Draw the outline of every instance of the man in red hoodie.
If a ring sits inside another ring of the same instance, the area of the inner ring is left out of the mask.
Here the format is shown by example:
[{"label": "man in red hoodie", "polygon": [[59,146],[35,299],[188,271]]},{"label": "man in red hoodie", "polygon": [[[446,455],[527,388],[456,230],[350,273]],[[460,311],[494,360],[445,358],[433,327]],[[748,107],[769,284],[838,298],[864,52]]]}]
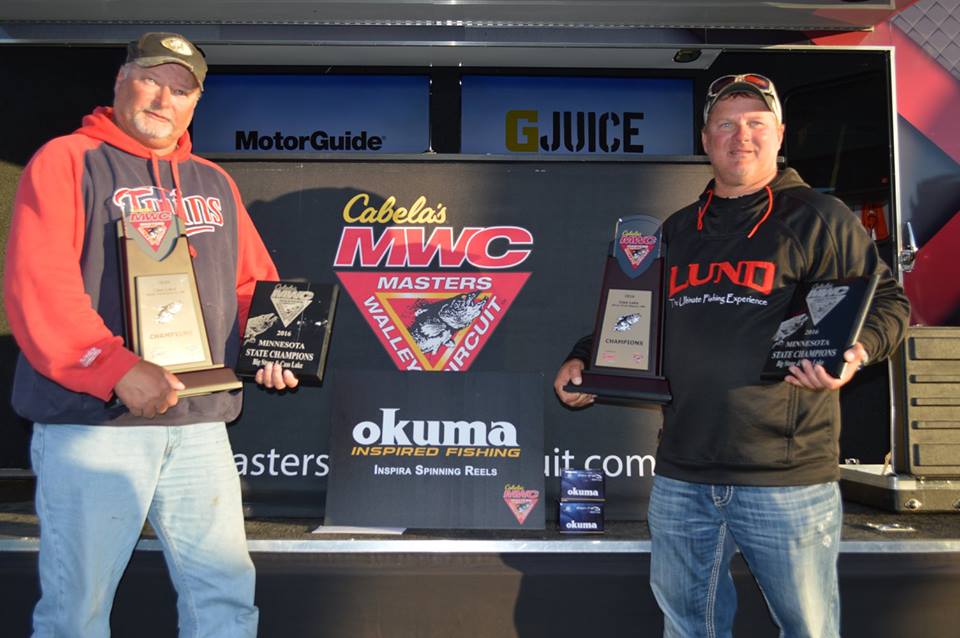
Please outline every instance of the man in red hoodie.
[{"label": "man in red hoodie", "polygon": [[[117,75],[113,108],[98,107],[73,134],[54,139],[40,149],[25,168],[16,196],[4,278],[4,301],[13,333],[21,350],[14,383],[13,404],[18,413],[35,423],[30,455],[37,478],[36,504],[41,526],[39,566],[42,596],[34,611],[34,636],[108,636],[109,616],[116,588],[147,518],[160,539],[177,593],[180,635],[239,637],[256,635],[258,612],[254,604],[254,569],[246,547],[239,482],[224,424],[240,414],[241,393],[227,392],[177,399],[184,386],[172,373],[135,355],[123,342],[123,314],[115,228],[125,212],[149,210],[175,213],[186,227],[213,363],[230,365],[235,360],[255,281],[277,279],[277,272],[242,203],[234,181],[217,165],[192,155],[188,127],[203,89],[207,63],[193,44],[175,33],[148,33],[129,45],[127,61]],[[257,383],[280,390],[298,385],[295,376],[270,363],[257,373]]]}]

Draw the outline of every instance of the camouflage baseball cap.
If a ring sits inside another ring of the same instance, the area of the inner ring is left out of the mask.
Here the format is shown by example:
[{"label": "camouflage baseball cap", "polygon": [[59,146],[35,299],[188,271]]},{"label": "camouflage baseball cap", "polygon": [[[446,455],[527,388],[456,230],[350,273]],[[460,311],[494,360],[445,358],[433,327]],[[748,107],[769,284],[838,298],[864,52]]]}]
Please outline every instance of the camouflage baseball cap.
[{"label": "camouflage baseball cap", "polygon": [[188,69],[195,78],[201,91],[207,71],[207,67],[203,54],[197,47],[184,37],[176,33],[154,32],[149,32],[142,35],[137,41],[131,42],[128,46],[126,63],[135,63],[141,67],[148,68],[169,63],[178,64]]}]

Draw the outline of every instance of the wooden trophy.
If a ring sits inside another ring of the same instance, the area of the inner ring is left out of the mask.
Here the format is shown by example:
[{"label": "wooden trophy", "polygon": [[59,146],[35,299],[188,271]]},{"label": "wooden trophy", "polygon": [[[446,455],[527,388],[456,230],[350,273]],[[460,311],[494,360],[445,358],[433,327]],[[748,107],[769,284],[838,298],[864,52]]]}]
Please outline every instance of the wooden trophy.
[{"label": "wooden trophy", "polygon": [[242,383],[230,368],[213,363],[192,261],[182,222],[173,212],[139,209],[125,212],[122,220],[117,223],[120,256],[123,273],[122,287],[128,347],[145,360],[165,368],[177,376],[187,389],[177,392],[180,398],[242,388]]}]

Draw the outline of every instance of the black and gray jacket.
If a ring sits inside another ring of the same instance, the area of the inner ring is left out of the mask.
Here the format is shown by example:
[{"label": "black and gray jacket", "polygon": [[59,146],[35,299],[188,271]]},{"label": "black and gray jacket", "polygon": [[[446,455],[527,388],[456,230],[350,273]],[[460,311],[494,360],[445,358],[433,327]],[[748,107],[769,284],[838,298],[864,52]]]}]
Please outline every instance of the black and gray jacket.
[{"label": "black and gray jacket", "polygon": [[[712,182],[698,201],[670,216],[662,227],[666,248],[665,289],[664,372],[670,383],[674,401],[663,408],[664,422],[657,460],[657,474],[692,482],[777,486],[813,484],[838,479],[840,419],[839,392],[813,392],[782,382],[761,381],[759,376],[774,335],[798,282],[881,274],[880,283],[860,337],[872,363],[888,358],[903,338],[909,319],[909,302],[857,218],[839,199],[813,191],[789,168],[759,192],[730,200],[712,196]],[[582,340],[570,355],[589,362],[589,340]]]}]

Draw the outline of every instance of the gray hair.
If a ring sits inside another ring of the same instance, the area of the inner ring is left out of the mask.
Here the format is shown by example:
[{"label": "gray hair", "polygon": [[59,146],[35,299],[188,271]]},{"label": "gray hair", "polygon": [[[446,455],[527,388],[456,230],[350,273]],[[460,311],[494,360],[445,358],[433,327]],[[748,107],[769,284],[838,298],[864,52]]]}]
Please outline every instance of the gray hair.
[{"label": "gray hair", "polygon": [[119,67],[118,74],[119,79],[123,80],[129,75],[130,69],[136,64],[131,62],[127,62]]}]

